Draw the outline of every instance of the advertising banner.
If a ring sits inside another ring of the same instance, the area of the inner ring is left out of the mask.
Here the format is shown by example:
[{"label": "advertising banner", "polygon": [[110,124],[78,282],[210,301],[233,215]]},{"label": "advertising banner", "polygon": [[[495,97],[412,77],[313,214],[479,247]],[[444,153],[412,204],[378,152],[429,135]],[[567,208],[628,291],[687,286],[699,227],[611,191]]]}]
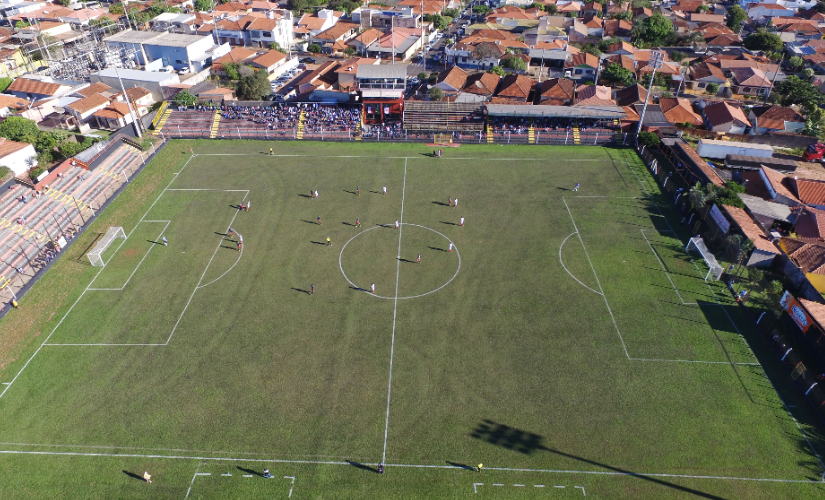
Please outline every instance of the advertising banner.
[{"label": "advertising banner", "polygon": [[796,299],[787,290],[780,301],[781,306],[786,310],[795,323],[799,326],[803,333],[805,333],[812,323],[811,319]]}]

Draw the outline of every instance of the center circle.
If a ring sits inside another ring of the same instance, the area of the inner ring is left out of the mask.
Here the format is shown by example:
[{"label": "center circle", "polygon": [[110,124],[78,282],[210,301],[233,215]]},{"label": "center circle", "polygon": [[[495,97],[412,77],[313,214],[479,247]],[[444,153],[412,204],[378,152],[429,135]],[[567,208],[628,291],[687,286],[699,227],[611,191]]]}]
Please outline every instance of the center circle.
[{"label": "center circle", "polygon": [[[375,297],[389,300],[418,298],[437,292],[454,280],[461,268],[461,258],[457,247],[447,236],[429,227],[401,222],[401,229],[395,229],[395,223],[370,227],[353,236],[343,246],[339,255],[339,267],[344,277],[353,288],[366,291]],[[370,286],[376,284],[376,293],[370,293]],[[400,257],[399,252],[399,236],[400,240]]]}]

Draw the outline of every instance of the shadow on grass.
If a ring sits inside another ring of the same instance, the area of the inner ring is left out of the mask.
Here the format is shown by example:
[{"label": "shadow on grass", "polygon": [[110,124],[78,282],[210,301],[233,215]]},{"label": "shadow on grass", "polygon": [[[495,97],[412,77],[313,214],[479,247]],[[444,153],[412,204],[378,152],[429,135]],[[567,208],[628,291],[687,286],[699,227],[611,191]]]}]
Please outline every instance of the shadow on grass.
[{"label": "shadow on grass", "polygon": [[432,250],[444,252],[447,252],[447,250],[445,249],[431,246],[427,247]]},{"label": "shadow on grass", "polygon": [[255,475],[260,477],[264,477],[263,473],[261,473],[251,469],[247,469],[239,466],[237,466],[237,469],[245,473]]},{"label": "shadow on grass", "polygon": [[301,221],[307,223],[315,225],[320,225],[316,222],[318,221],[314,221],[306,220],[302,219]]},{"label": "shadow on grass", "polygon": [[350,464],[352,466],[357,468],[375,473],[379,473],[377,469],[364,464],[348,460],[346,462]]},{"label": "shadow on grass", "polygon": [[476,471],[476,467],[471,466],[466,464],[454,462],[447,460],[446,463],[452,465],[452,466],[464,469],[474,471]]},{"label": "shadow on grass", "polygon": [[300,197],[309,198],[311,199],[312,197],[309,195],[303,194],[299,194]]},{"label": "shadow on grass", "polygon": [[437,205],[444,206],[449,206],[448,203],[444,203],[439,201],[432,201],[432,203]]},{"label": "shadow on grass", "polygon": [[307,294],[311,294],[310,291],[293,287],[290,289],[299,292],[301,292]]},{"label": "shadow on grass", "polygon": [[327,246],[326,243],[317,241],[311,241],[311,243],[318,245]]},{"label": "shadow on grass", "polygon": [[145,479],[141,475],[131,472],[125,470],[121,471],[126,475],[145,483]]},{"label": "shadow on grass", "polygon": [[469,436],[499,446],[525,454],[530,454],[540,451],[546,451],[557,455],[575,460],[617,473],[617,475],[626,475],[703,498],[717,499],[721,498],[714,495],[649,476],[605,464],[544,446],[542,436],[488,420],[483,420]]}]

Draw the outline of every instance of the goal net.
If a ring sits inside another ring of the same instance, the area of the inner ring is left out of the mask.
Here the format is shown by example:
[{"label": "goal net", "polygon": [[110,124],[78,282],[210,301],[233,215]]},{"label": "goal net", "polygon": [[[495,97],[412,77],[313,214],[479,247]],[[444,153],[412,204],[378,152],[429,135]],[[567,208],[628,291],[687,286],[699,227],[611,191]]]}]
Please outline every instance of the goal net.
[{"label": "goal net", "polygon": [[452,134],[434,134],[434,144],[448,146],[452,144]]},{"label": "goal net", "polygon": [[705,277],[706,282],[709,277],[713,276],[714,281],[718,281],[721,277],[724,271],[723,267],[719,265],[712,253],[709,251],[701,237],[698,236],[690,239],[686,247],[686,251],[690,251],[692,249],[697,249],[709,267],[709,271]]},{"label": "goal net", "polygon": [[88,254],[88,256],[92,266],[96,266],[101,267],[105,265],[102,257],[103,253],[107,250],[113,241],[118,237],[126,239],[125,233],[122,227],[110,227],[102,238]]}]

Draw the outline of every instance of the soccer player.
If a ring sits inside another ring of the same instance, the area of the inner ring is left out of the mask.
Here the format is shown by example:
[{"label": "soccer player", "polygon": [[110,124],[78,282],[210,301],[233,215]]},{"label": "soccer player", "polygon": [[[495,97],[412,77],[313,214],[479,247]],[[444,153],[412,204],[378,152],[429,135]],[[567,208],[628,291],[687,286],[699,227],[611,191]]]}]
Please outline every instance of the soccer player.
[{"label": "soccer player", "polygon": [[358,185],[356,188],[356,193],[359,197],[360,195],[360,188]]},{"label": "soccer player", "polygon": [[152,483],[151,476],[152,475],[147,472],[149,471],[145,471],[143,476],[144,480],[148,483]]},{"label": "soccer player", "polygon": [[243,211],[246,209],[245,204],[246,203],[242,201],[242,203],[240,205],[240,210]]},{"label": "soccer player", "polygon": [[578,191],[580,186],[579,182],[578,184],[577,182],[575,186],[573,189],[574,192]]},{"label": "soccer player", "polygon": [[326,246],[332,246],[330,237],[327,237],[326,242]]},{"label": "soccer player", "polygon": [[476,468],[476,471],[479,472],[480,472],[483,467],[483,463],[479,463]]},{"label": "soccer player", "polygon": [[251,205],[251,200],[247,200],[249,201],[246,201],[246,211],[249,211],[249,209]]},{"label": "soccer player", "polygon": [[166,237],[164,237],[166,236],[162,237],[162,242],[164,246],[168,246],[168,243]]},{"label": "soccer player", "polygon": [[356,227],[361,227],[360,218],[356,218],[356,223],[355,221]]},{"label": "soccer player", "polygon": [[452,197],[449,197],[448,200],[448,204],[451,208],[453,205],[453,201]]},{"label": "soccer player", "polygon": [[456,197],[453,202],[453,207],[457,207],[458,205],[458,200]]},{"label": "soccer player", "polygon": [[242,243],[243,242],[239,241],[237,243],[237,251],[241,252]]},{"label": "soccer player", "polygon": [[453,243],[451,243],[453,242],[449,243],[448,252],[452,252],[453,247]]},{"label": "soccer player", "polygon": [[264,469],[263,473],[263,477],[266,478],[273,478],[272,474],[270,473],[269,469]]},{"label": "soccer player", "polygon": [[234,233],[233,229],[230,227],[229,226],[228,233],[228,237],[233,237]]},{"label": "soccer player", "polygon": [[318,190],[315,190],[314,193],[315,199],[317,199],[319,195]]},{"label": "soccer player", "polygon": [[399,226],[399,222],[397,219],[395,222],[395,228],[398,229],[399,229],[400,225]]},{"label": "soccer player", "polygon": [[460,217],[460,226],[464,226],[464,219],[465,221],[464,217]]},{"label": "soccer player", "polygon": [[314,284],[311,284],[311,289],[310,294],[314,294],[314,289],[315,291]]},{"label": "soccer player", "polygon": [[375,284],[373,284],[375,283],[371,284],[371,293],[375,294]]},{"label": "soccer player", "polygon": [[385,185],[383,188],[383,195],[386,195],[387,193],[387,188]]},{"label": "soccer player", "polygon": [[269,150],[269,154],[272,155],[273,155],[273,148],[270,147]]},{"label": "soccer player", "polygon": [[421,255],[419,254],[417,259],[417,263],[420,264],[421,262]]},{"label": "soccer player", "polygon": [[443,151],[440,148],[438,151],[438,158],[441,158],[442,156]]},{"label": "soccer player", "polygon": [[317,224],[320,225],[322,224],[321,220],[321,216],[318,216],[317,219]]}]

